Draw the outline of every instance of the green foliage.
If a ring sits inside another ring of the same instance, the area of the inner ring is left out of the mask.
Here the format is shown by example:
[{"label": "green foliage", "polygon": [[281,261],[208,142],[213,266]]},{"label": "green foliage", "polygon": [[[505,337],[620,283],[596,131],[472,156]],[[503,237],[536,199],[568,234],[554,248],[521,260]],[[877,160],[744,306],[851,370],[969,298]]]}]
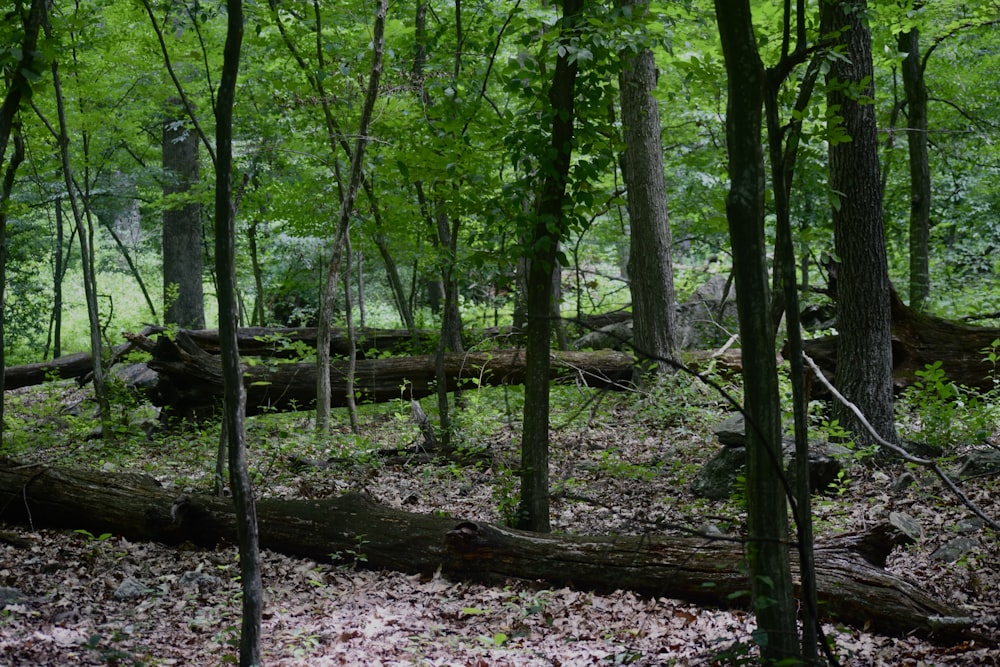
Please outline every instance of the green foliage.
[{"label": "green foliage", "polygon": [[926,365],[924,369],[915,372],[919,380],[905,390],[897,408],[904,417],[904,435],[909,439],[920,441],[943,453],[951,452],[957,447],[981,442],[992,434],[1000,414],[1000,388],[997,384],[996,365],[1000,358],[998,351],[999,339],[989,348],[983,350],[984,360],[993,366],[994,389],[985,392],[957,384],[949,379],[940,361]]}]

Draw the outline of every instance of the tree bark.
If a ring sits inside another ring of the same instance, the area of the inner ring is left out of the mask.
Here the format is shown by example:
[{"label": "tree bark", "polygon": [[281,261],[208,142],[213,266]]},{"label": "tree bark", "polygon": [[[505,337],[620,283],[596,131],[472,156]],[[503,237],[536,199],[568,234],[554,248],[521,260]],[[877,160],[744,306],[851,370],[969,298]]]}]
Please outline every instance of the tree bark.
[{"label": "tree bark", "polygon": [[578,66],[576,59],[570,57],[570,36],[574,29],[573,25],[583,10],[583,0],[564,0],[560,42],[564,44],[562,54],[558,56],[547,101],[552,122],[550,147],[540,169],[545,174],[529,238],[528,255],[530,260],[527,287],[526,369],[521,462],[521,497],[518,524],[520,528],[540,532],[549,532],[548,454],[549,434],[549,364],[552,326],[553,273],[558,266],[557,247],[564,234],[564,217],[563,210],[570,167],[574,129],[575,89]]},{"label": "tree bark", "polygon": [[771,319],[764,221],[765,173],[761,140],[765,73],[757,48],[749,3],[745,0],[716,0],[715,7],[728,77],[728,97],[726,122],[730,185],[726,205],[737,292],[738,315],[743,358],[744,402],[748,427],[746,475],[747,519],[750,542],[747,546],[754,609],[762,636],[758,641],[764,662],[798,659],[801,655],[796,624],[796,608],[789,560],[787,506],[782,467],[780,409],[775,353],[775,329]]},{"label": "tree bark", "polygon": [[[637,54],[627,50],[622,55],[625,65],[620,73],[621,107],[625,151],[622,158],[623,174],[627,190],[627,204],[630,225],[629,284],[632,301],[634,348],[639,357],[648,361],[636,368],[671,373],[674,367],[663,361],[676,358],[675,321],[676,303],[673,278],[671,230],[668,217],[662,151],[660,116],[657,102],[653,94],[656,88],[656,65],[652,50],[642,47]],[[635,15],[644,16],[648,9],[648,0],[620,0],[622,7],[633,7]]]},{"label": "tree bark", "polygon": [[[839,262],[838,291],[837,296],[839,344],[836,385],[846,398],[858,406],[881,437],[891,442],[896,441],[893,405],[890,295],[880,182],[875,108],[871,100],[874,96],[871,38],[867,23],[867,0],[835,0],[821,4],[822,33],[836,33],[836,45],[842,49],[842,57],[831,59],[828,79],[827,108],[838,110],[849,140],[831,141],[829,149],[830,189],[838,199],[833,208],[835,247]],[[833,415],[861,447],[877,444],[851,411],[838,403],[833,407]]]},{"label": "tree bark", "polygon": [[201,204],[193,199],[193,190],[199,182],[198,135],[186,126],[179,101],[173,100],[168,107],[171,112],[163,124],[162,138],[163,194],[167,201],[162,214],[162,264],[164,323],[195,329],[205,328],[204,306],[201,219]]},{"label": "tree bark", "polygon": [[227,0],[227,27],[223,63],[216,110],[215,260],[218,283],[218,300],[223,388],[223,420],[222,437],[226,439],[232,504],[235,512],[235,531],[238,543],[242,596],[242,617],[239,650],[240,667],[256,667],[262,664],[261,634],[262,630],[263,594],[257,516],[254,494],[248,468],[246,450],[246,393],[242,378],[237,336],[239,317],[235,268],[235,209],[232,184],[233,167],[232,124],[243,31],[242,0]]},{"label": "tree bark", "polygon": [[[738,593],[748,588],[742,542],[708,538],[653,535],[623,536],[536,535],[488,524],[432,515],[418,515],[388,508],[359,493],[316,500],[261,499],[257,504],[262,548],[327,562],[335,552],[361,551],[368,560],[357,565],[430,575],[439,568],[448,577],[498,584],[509,578],[544,581],[553,586],[567,585],[602,591],[627,588],[652,597],[668,597],[706,605],[729,607],[745,604],[746,598]],[[21,466],[0,460],[0,520],[113,534],[132,540],[153,540],[170,544],[192,543],[207,548],[236,541],[234,507],[225,499],[164,489],[152,478],[137,473],[116,474],[41,466]],[[932,599],[917,588],[883,570],[886,549],[876,556],[870,546],[872,535],[841,535],[817,546],[817,568],[821,609],[828,618],[885,634],[904,636],[914,634],[944,643],[983,637],[962,611]]]},{"label": "tree bark", "polygon": [[924,78],[920,52],[919,30],[915,27],[898,36],[899,50],[906,54],[901,66],[905,91],[908,123],[906,128],[909,162],[910,184],[909,255],[909,306],[917,311],[923,311],[926,307],[930,292],[929,253],[931,198],[931,181],[928,148],[928,94]]}]

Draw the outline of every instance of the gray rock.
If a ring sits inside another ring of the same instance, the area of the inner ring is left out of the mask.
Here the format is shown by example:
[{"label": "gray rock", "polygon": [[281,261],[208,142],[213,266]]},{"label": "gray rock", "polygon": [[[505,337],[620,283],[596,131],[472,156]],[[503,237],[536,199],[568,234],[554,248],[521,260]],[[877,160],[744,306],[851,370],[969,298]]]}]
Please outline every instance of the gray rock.
[{"label": "gray rock", "polygon": [[996,473],[1000,473],[1000,450],[992,449],[986,450],[976,450],[971,452],[965,456],[963,464],[958,474],[963,478]]},{"label": "gray rock", "polygon": [[922,527],[918,520],[906,513],[900,512],[890,512],[889,519],[890,524],[899,530],[907,537],[914,542],[922,539],[924,532]]},{"label": "gray rock", "polygon": [[934,551],[930,557],[935,560],[948,563],[955,562],[970,551],[978,546],[979,542],[975,538],[967,537],[958,537],[951,540]]},{"label": "gray rock", "polygon": [[129,577],[122,581],[111,597],[115,599],[120,600],[136,599],[145,595],[151,590],[135,578]]},{"label": "gray rock", "polygon": [[692,483],[692,490],[698,496],[712,500],[722,500],[727,498],[731,495],[737,476],[744,467],[746,456],[745,447],[725,447],[705,464]]},{"label": "gray rock", "polygon": [[0,608],[1,608],[9,604],[17,604],[26,601],[28,596],[26,595],[18,589],[9,587],[0,587]]},{"label": "gray rock", "polygon": [[588,333],[574,341],[575,349],[611,349],[620,350],[632,344],[633,328],[632,321],[614,323]]},{"label": "gray rock", "polygon": [[727,447],[741,447],[745,446],[746,438],[746,427],[744,415],[738,413],[729,417],[714,429],[714,433],[721,444]]},{"label": "gray rock", "polygon": [[713,274],[708,281],[700,286],[685,303],[678,306],[677,313],[677,338],[681,349],[701,349],[718,347],[726,342],[738,329],[735,285],[729,282],[726,275]]},{"label": "gray rock", "polygon": [[913,485],[916,481],[915,477],[910,471],[906,471],[896,478],[890,487],[894,491],[901,491]]},{"label": "gray rock", "polygon": [[980,518],[974,517],[972,518],[964,519],[956,524],[955,528],[956,532],[963,533],[970,533],[977,532],[985,526],[985,522]]},{"label": "gray rock", "polygon": [[222,585],[222,580],[218,577],[201,572],[195,571],[187,571],[181,575],[178,581],[179,585],[183,587],[196,587],[200,590],[203,588],[217,588]]}]

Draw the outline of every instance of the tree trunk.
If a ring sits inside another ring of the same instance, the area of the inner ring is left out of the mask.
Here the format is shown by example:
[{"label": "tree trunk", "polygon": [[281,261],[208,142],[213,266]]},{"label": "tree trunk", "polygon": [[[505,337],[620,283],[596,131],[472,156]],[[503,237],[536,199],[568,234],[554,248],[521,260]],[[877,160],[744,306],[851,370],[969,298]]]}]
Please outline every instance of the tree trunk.
[{"label": "tree trunk", "polygon": [[[553,273],[558,267],[557,247],[564,234],[563,210],[570,166],[574,128],[575,92],[578,64],[575,58],[571,59],[569,49],[565,47],[557,59],[548,99],[552,122],[550,150],[542,160],[541,172],[545,174],[529,240],[529,271],[527,281],[526,369],[521,460],[521,498],[518,527],[537,532],[549,532],[548,452],[549,436],[549,366],[552,324]],[[564,0],[560,41],[569,40],[578,16],[583,12],[583,0]]]},{"label": "tree trunk", "polygon": [[[162,337],[155,346],[142,342],[142,336],[130,336],[141,348],[153,350],[154,358],[147,365],[161,375],[158,384],[151,392],[150,399],[155,405],[169,407],[171,418],[192,418],[212,413],[222,391],[221,368],[219,358],[202,351],[181,332],[177,334],[176,344]],[[357,361],[355,386],[360,403],[427,397],[436,391],[436,354]],[[244,368],[244,381],[248,392],[247,409],[250,414],[278,410],[305,410],[315,405],[316,363],[257,364]],[[516,350],[476,353],[446,354],[443,361],[446,384],[449,389],[524,383],[526,374],[525,354]],[[569,352],[551,354],[552,378],[565,382],[576,382],[592,387],[623,388],[632,372],[633,357],[617,352]],[[331,363],[330,374],[334,379],[331,405],[343,407],[346,403],[347,361],[336,361]]]},{"label": "tree trunk", "polygon": [[[838,110],[849,140],[831,141],[829,149],[830,189],[839,200],[833,208],[835,248],[840,263],[837,292],[839,344],[836,387],[863,412],[881,437],[891,442],[896,441],[893,407],[890,296],[880,183],[875,106],[869,100],[874,98],[871,38],[867,23],[867,0],[835,0],[821,5],[823,33],[837,32],[837,43],[844,48],[843,56],[831,60],[828,78],[827,108]],[[833,406],[833,415],[861,447],[876,444],[852,411],[838,403]]]},{"label": "tree trunk", "polygon": [[263,596],[257,515],[253,490],[248,469],[246,453],[245,405],[246,399],[236,333],[239,320],[235,266],[235,215],[232,187],[232,118],[243,31],[242,0],[227,0],[227,31],[224,49],[224,59],[216,109],[216,141],[217,153],[215,199],[215,260],[217,277],[223,387],[223,435],[227,440],[229,474],[239,555],[242,595],[242,619],[240,639],[239,661],[240,667],[255,667],[261,665],[261,643]]},{"label": "tree trunk", "polygon": [[[380,0],[376,12],[374,26],[374,50],[368,85],[359,123],[358,135],[351,157],[350,173],[346,190],[339,209],[337,226],[334,236],[334,247],[327,271],[326,282],[320,305],[317,349],[316,430],[320,433],[328,432],[331,400],[331,393],[329,370],[329,347],[332,311],[344,248],[351,216],[362,177],[364,156],[368,138],[368,127],[378,94],[378,87],[382,72],[382,64],[385,41],[384,34],[387,5],[387,0]],[[319,10],[316,3],[317,16]]]},{"label": "tree trunk", "polygon": [[[332,553],[360,550],[367,559],[358,566],[431,574],[438,570],[453,578],[498,584],[509,578],[546,581],[548,585],[605,591],[624,588],[654,597],[668,597],[700,604],[727,607],[743,604],[748,583],[741,541],[655,535],[619,536],[541,535],[443,516],[413,514],[379,505],[365,495],[350,494],[336,498],[305,500],[261,499],[257,505],[262,549],[328,562]],[[0,461],[0,520],[113,534],[132,540],[153,540],[169,544],[191,543],[207,548],[237,539],[232,504],[225,499],[165,489],[149,476],[131,473],[117,474],[40,466],[22,466]],[[907,636],[914,634],[944,643],[982,637],[962,611],[939,602],[882,569],[891,544],[878,530],[862,535],[841,535],[817,546],[819,593],[823,613],[830,619],[890,635]]]},{"label": "tree trunk", "polygon": [[[624,178],[626,186],[630,228],[629,283],[632,301],[634,348],[638,357],[648,361],[636,370],[672,371],[673,367],[661,360],[675,359],[677,354],[674,317],[676,306],[673,278],[671,231],[668,218],[662,152],[660,117],[657,102],[653,94],[656,88],[656,67],[653,51],[644,47],[637,54],[627,51],[623,52],[624,66],[620,74],[621,106],[625,151],[622,161]],[[636,16],[644,16],[648,8],[648,0],[621,0],[622,7],[634,7]]]},{"label": "tree trunk", "polygon": [[80,248],[85,298],[87,306],[94,390],[103,437],[110,437],[111,430],[109,401],[105,387],[102,349],[103,345],[97,289],[96,272],[92,242],[92,225],[88,231],[84,212],[80,205],[70,160],[69,148],[70,140],[58,61],[53,59],[51,68],[58,118],[58,141],[64,182],[76,227]]},{"label": "tree trunk", "polygon": [[198,140],[197,134],[186,126],[182,108],[178,100],[168,101],[169,117],[163,124],[162,138],[163,194],[167,201],[162,214],[162,264],[164,323],[195,329],[205,328],[203,282],[201,204],[194,197],[194,190],[199,183]]},{"label": "tree trunk", "polygon": [[[46,18],[46,0],[32,0],[30,8],[26,14],[22,5],[18,5],[23,32],[18,62],[11,64],[5,75],[7,87],[0,109],[0,177],[2,181],[0,193],[0,368],[5,367],[5,322],[7,247],[7,206],[13,189],[16,173],[25,157],[24,146],[16,120],[25,93],[30,92],[31,86],[28,77],[35,73],[38,35]],[[0,444],[4,435],[5,402],[4,397],[5,386],[3,377],[0,377]],[[12,134],[15,138],[14,152],[7,161],[7,151]]]},{"label": "tree trunk", "polygon": [[728,77],[727,142],[731,185],[726,204],[734,267],[743,362],[744,401],[747,424],[747,452],[746,475],[747,519],[750,540],[747,550],[754,610],[762,636],[757,639],[765,663],[796,659],[801,655],[796,624],[796,611],[788,550],[787,506],[782,468],[780,408],[775,353],[775,331],[770,315],[770,303],[764,223],[765,173],[761,140],[765,74],[757,48],[748,0],[716,0],[715,7]]},{"label": "tree trunk", "polygon": [[904,84],[908,122],[906,133],[908,148],[910,180],[909,259],[909,306],[917,311],[924,311],[930,294],[929,251],[931,196],[931,183],[928,148],[928,95],[924,79],[919,43],[919,30],[915,27],[898,36],[899,51],[907,54],[901,65]]}]

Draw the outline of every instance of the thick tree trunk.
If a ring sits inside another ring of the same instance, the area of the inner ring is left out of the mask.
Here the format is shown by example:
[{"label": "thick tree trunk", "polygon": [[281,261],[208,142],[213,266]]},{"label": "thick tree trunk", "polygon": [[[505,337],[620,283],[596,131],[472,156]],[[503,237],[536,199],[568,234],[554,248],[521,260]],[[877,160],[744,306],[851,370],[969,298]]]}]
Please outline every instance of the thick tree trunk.
[{"label": "thick tree trunk", "polygon": [[[408,513],[379,505],[365,495],[349,494],[332,500],[259,500],[257,506],[261,547],[295,556],[327,561],[332,553],[361,550],[367,559],[362,566],[431,574],[439,568],[450,577],[488,582],[517,578],[597,590],[630,589],[650,596],[675,598],[701,604],[728,607],[747,601],[737,593],[748,589],[743,543],[694,537],[541,535],[453,518]],[[0,461],[0,520],[109,533],[135,540],[153,540],[170,544],[189,542],[211,549],[221,542],[236,542],[234,511],[229,500],[164,489],[149,476],[17,465]],[[930,598],[914,586],[886,572],[871,548],[869,536],[841,536],[817,547],[819,594],[822,612],[833,619],[889,635],[922,635],[943,643],[980,636],[962,612]]]},{"label": "thick tree trunk", "polygon": [[[205,327],[203,281],[201,203],[190,198],[199,181],[198,136],[183,120],[183,107],[178,99],[168,102],[169,118],[163,122],[162,142],[163,146],[162,164],[164,173],[163,194],[168,200],[162,214],[162,263],[164,322],[195,329]],[[168,198],[182,198],[172,203]]]},{"label": "thick tree trunk", "polygon": [[[154,359],[147,364],[161,376],[150,398],[155,405],[169,407],[173,418],[192,418],[212,412],[222,392],[221,366],[218,358],[203,351],[180,332],[175,343],[163,337],[154,349]],[[361,401],[379,402],[397,399],[421,398],[433,394],[436,389],[435,355],[358,360],[355,375],[355,388]],[[315,402],[316,363],[299,363],[257,364],[244,368],[244,382],[248,391],[247,408],[249,414],[278,410],[309,409]],[[444,356],[444,368],[447,385],[451,389],[504,384],[523,384],[526,372],[524,352],[515,350],[478,353],[450,354]],[[552,379],[598,387],[624,387],[631,376],[633,361],[632,356],[616,352],[571,353],[551,353]],[[331,395],[334,406],[344,407],[346,398],[346,362],[336,361],[330,365],[331,382],[336,384]]]},{"label": "thick tree trunk", "polygon": [[[866,100],[874,96],[871,37],[867,24],[867,0],[836,0],[821,4],[823,32],[838,31],[838,43],[843,49],[843,56],[831,61],[829,75],[828,109],[838,109],[849,140],[829,143],[830,190],[840,199],[832,211],[836,251],[840,264],[838,303],[839,357],[843,362],[837,367],[837,385],[841,392],[861,410],[881,437],[891,442],[896,440],[893,406],[890,304],[890,292],[880,184],[875,106]],[[832,413],[861,446],[877,444],[852,411],[837,403]]]},{"label": "thick tree trunk", "polygon": [[[665,360],[676,358],[675,319],[676,303],[673,278],[671,231],[668,218],[658,103],[653,95],[656,88],[656,66],[653,52],[647,48],[634,55],[629,50],[622,53],[625,64],[620,74],[621,106],[625,150],[622,160],[623,174],[626,185],[630,228],[630,249],[628,267],[629,285],[632,298],[634,345],[637,355],[650,361],[639,368],[666,372],[674,370]],[[648,0],[619,0],[622,6],[633,7],[637,15],[644,15],[648,9]]]}]

